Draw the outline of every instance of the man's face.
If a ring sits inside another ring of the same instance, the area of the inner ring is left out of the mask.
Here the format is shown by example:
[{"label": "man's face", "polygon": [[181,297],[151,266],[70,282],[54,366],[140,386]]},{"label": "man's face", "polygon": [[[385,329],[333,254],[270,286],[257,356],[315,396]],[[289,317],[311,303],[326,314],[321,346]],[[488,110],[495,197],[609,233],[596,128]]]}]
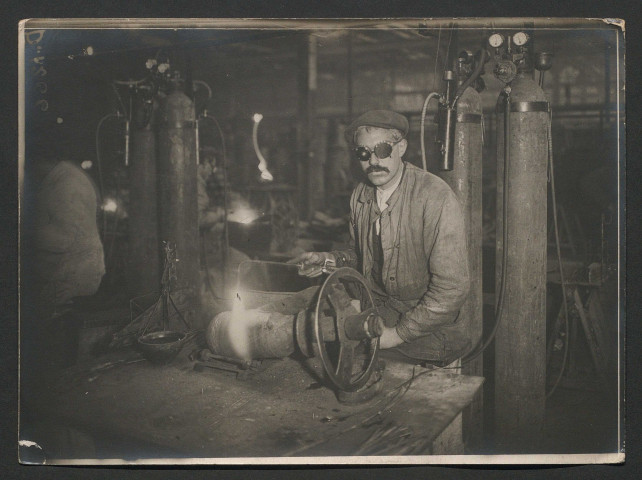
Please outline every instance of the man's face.
[{"label": "man's face", "polygon": [[373,185],[384,188],[395,180],[401,172],[402,162],[402,156],[405,152],[407,146],[407,142],[404,138],[393,146],[391,154],[386,158],[378,158],[374,151],[375,146],[382,142],[386,142],[394,144],[395,140],[392,130],[374,127],[368,127],[368,129],[362,127],[357,130],[355,141],[355,146],[363,146],[368,148],[372,152],[368,161],[359,161],[361,167],[368,178]]}]

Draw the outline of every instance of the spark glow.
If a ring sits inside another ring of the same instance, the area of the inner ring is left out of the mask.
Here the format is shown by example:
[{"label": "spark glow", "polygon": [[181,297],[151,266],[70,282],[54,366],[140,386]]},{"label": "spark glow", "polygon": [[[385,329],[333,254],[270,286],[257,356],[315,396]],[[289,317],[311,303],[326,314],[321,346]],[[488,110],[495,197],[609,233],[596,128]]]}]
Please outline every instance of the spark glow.
[{"label": "spark glow", "polygon": [[237,291],[233,302],[230,320],[228,326],[227,333],[230,345],[238,358],[245,360],[251,360],[250,343],[250,324],[247,319],[247,313],[242,302],[241,293]]},{"label": "spark glow", "polygon": [[116,212],[118,209],[118,205],[117,203],[114,199],[108,198],[104,200],[103,207],[102,207],[105,212]]}]

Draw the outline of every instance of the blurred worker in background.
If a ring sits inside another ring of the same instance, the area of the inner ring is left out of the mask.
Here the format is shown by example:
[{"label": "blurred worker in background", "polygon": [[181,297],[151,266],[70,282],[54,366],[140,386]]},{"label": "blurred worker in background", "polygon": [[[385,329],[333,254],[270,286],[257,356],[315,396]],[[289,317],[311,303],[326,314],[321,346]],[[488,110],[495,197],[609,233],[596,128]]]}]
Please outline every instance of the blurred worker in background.
[{"label": "blurred worker in background", "polygon": [[25,195],[34,195],[33,212],[26,211],[34,218],[26,218],[25,223],[31,227],[25,229],[26,239],[34,249],[28,251],[30,258],[25,261],[33,260],[33,284],[38,296],[38,305],[42,310],[53,314],[63,309],[76,297],[92,295],[98,290],[105,271],[103,246],[98,232],[97,217],[99,196],[92,180],[80,167],[69,161],[59,161],[44,159],[35,164],[30,173]]},{"label": "blurred worker in background", "polygon": [[383,317],[386,327],[380,339],[380,347],[386,349],[396,347],[400,352],[409,357],[441,364],[448,364],[464,355],[471,347],[471,333],[466,319],[460,319],[458,313],[469,291],[469,271],[464,219],[456,196],[447,184],[436,176],[401,160],[407,148],[408,121],[403,115],[387,110],[375,110],[364,113],[345,129],[346,140],[351,145],[354,161],[358,162],[366,177],[353,191],[350,202],[350,244],[347,250],[328,252],[306,252],[291,261],[304,264],[299,273],[311,277],[320,275],[324,265],[340,267],[347,266],[358,269],[371,284],[379,314]]},{"label": "blurred worker in background", "polygon": [[92,455],[93,443],[88,437],[72,428],[62,426],[42,412],[41,401],[44,391],[50,389],[58,379],[56,372],[77,363],[80,333],[84,323],[84,318],[78,305],[79,297],[91,296],[98,291],[105,272],[103,245],[100,238],[97,217],[100,195],[91,177],[71,159],[69,147],[74,141],[72,134],[62,126],[52,126],[43,121],[30,124],[25,142],[26,154],[20,216],[21,225],[20,316],[20,409],[21,437],[27,439],[37,439],[44,455],[48,457],[47,448],[70,446],[70,452]]},{"label": "blurred worker in background", "polygon": [[26,143],[28,157],[25,166],[24,195],[21,212],[22,229],[21,276],[21,355],[35,363],[38,372],[48,368],[60,368],[76,363],[79,335],[84,320],[74,311],[74,299],[96,294],[105,273],[104,253],[97,222],[99,194],[90,176],[72,161],[59,159],[65,154],[54,147],[55,141],[43,138]]},{"label": "blurred worker in background", "polygon": [[220,179],[214,148],[207,146],[202,148],[201,153],[201,161],[198,166],[197,185],[197,195],[199,226],[202,229],[210,229],[216,226],[222,231],[224,216],[224,199],[222,198],[223,190]]},{"label": "blurred worker in background", "polygon": [[[210,313],[220,312],[228,308],[227,300],[230,295],[226,290],[228,284],[232,284],[239,264],[244,261],[249,260],[248,256],[234,248],[227,246],[225,236],[225,180],[222,168],[217,165],[217,152],[215,148],[208,146],[203,146],[200,152],[200,162],[198,166],[197,187],[198,218],[200,234],[200,248],[202,283],[201,302]],[[228,191],[228,200],[232,206],[238,203],[239,193]]]}]

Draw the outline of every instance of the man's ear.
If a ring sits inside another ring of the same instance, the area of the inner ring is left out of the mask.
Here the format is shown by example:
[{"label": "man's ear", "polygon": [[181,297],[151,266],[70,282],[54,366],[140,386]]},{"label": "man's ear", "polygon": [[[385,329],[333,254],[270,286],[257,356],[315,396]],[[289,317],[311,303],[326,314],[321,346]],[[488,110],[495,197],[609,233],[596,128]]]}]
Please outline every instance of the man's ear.
[{"label": "man's ear", "polygon": [[408,144],[407,140],[404,138],[398,143],[399,153],[400,157],[402,157],[404,155],[407,148]]}]

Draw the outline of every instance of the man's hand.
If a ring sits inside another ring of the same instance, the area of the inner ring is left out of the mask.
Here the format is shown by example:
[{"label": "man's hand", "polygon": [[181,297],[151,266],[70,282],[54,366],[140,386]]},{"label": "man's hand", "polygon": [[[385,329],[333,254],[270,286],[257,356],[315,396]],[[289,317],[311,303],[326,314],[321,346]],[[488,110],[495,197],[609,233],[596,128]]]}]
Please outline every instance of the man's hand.
[{"label": "man's hand", "polygon": [[383,333],[381,336],[379,345],[381,349],[385,349],[392,348],[404,343],[403,339],[399,336],[397,332],[395,327],[385,327]]},{"label": "man's hand", "polygon": [[321,275],[323,266],[324,266],[327,260],[335,261],[334,257],[332,254],[325,252],[306,252],[287,262],[290,264],[300,264],[298,274],[312,278]]}]

